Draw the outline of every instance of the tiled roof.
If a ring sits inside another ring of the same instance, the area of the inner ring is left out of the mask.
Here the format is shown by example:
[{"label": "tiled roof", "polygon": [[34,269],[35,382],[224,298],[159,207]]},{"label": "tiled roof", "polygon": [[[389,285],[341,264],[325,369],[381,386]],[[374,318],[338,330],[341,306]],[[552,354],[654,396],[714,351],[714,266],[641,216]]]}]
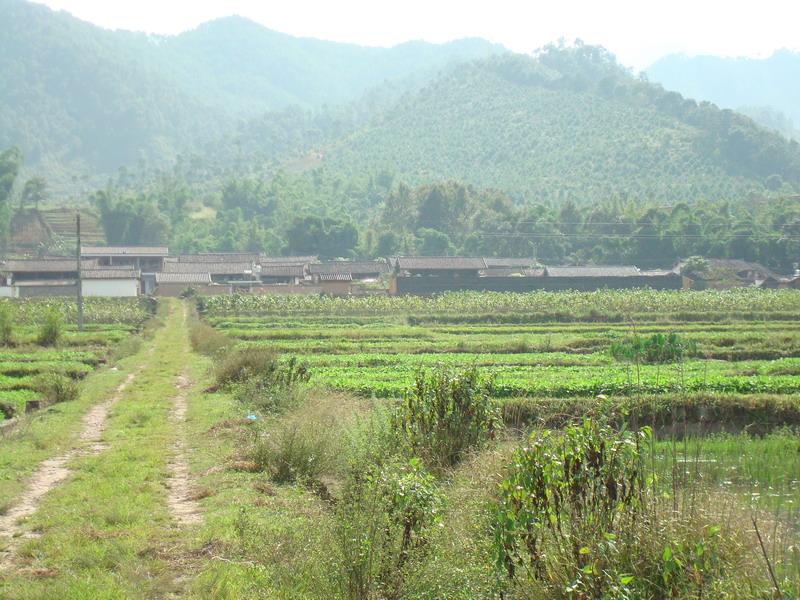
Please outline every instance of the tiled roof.
[{"label": "tiled roof", "polygon": [[633,266],[571,266],[551,267],[546,267],[547,275],[551,277],[632,277],[641,276],[641,273],[637,267]]},{"label": "tiled roof", "polygon": [[184,255],[180,255],[176,256],[177,262],[184,263],[255,263],[259,261],[259,253],[238,253],[232,252],[230,253],[204,253]]},{"label": "tiled roof", "polygon": [[262,265],[260,272],[256,273],[263,277],[303,277],[305,274],[303,265],[271,265]]},{"label": "tiled roof", "polygon": [[155,275],[156,284],[165,283],[176,283],[199,284],[211,284],[211,277],[209,273],[173,273],[157,272]]},{"label": "tiled roof", "polygon": [[82,271],[81,276],[82,279],[138,279],[140,276],[140,272],[133,269],[121,269],[114,268],[110,269],[92,269]]},{"label": "tiled roof", "polygon": [[488,268],[528,268],[539,263],[533,258],[516,258],[494,257],[485,257],[485,261]]},{"label": "tiled roof", "polygon": [[[72,259],[59,258],[55,259],[14,259],[6,261],[0,265],[0,271],[7,272],[21,272],[25,273],[46,272],[50,273],[67,272],[77,272],[77,259]],[[82,269],[92,268],[97,266],[97,260],[82,260]]]},{"label": "tiled roof", "polygon": [[164,272],[169,273],[207,273],[213,275],[223,275],[252,274],[253,266],[251,263],[208,263],[202,262],[198,263],[180,262],[164,262]]},{"label": "tiled roof", "polygon": [[495,267],[483,270],[479,273],[483,276],[488,277],[540,277],[545,275],[545,268],[526,268],[504,267]]},{"label": "tiled roof", "polygon": [[386,261],[380,260],[374,261],[331,261],[308,265],[310,274],[336,273],[366,274],[377,273],[384,273],[389,271],[389,267]]},{"label": "tiled roof", "polygon": [[467,257],[397,257],[396,261],[397,267],[401,270],[482,270],[487,268],[486,262],[483,258]]},{"label": "tiled roof", "polygon": [[334,281],[352,281],[352,273],[337,272],[339,273],[323,273],[319,274],[319,279],[321,282]]},{"label": "tiled roof", "polygon": [[123,256],[146,257],[165,257],[169,255],[168,247],[162,246],[82,246],[81,250],[82,256]]},{"label": "tiled roof", "polygon": [[311,263],[315,263],[319,261],[318,256],[272,256],[260,255],[258,261],[263,265],[271,264],[284,265],[303,265]]}]

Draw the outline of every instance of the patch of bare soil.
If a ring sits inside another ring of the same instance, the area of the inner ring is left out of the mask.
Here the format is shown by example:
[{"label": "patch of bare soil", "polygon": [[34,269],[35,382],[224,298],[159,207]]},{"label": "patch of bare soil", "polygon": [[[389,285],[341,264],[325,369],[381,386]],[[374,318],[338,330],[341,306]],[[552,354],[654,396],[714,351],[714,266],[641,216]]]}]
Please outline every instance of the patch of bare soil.
[{"label": "patch of bare soil", "polygon": [[28,487],[5,514],[0,516],[0,570],[10,566],[15,552],[21,541],[27,537],[19,526],[20,522],[29,517],[35,512],[44,496],[67,478],[71,472],[67,465],[74,458],[97,454],[106,449],[107,445],[102,442],[102,438],[109,412],[115,403],[120,400],[124,391],[136,377],[136,373],[131,373],[116,389],[111,397],[101,403],[94,406],[84,415],[77,445],[60,455],[43,461],[28,482]]},{"label": "patch of bare soil", "polygon": [[176,384],[177,393],[174,397],[171,419],[178,430],[178,435],[173,447],[174,455],[168,466],[171,474],[167,484],[169,491],[167,502],[173,517],[182,525],[198,524],[201,520],[200,509],[198,499],[203,496],[193,488],[186,452],[186,446],[182,427],[185,421],[188,408],[187,397],[191,384],[185,375],[179,375]]}]

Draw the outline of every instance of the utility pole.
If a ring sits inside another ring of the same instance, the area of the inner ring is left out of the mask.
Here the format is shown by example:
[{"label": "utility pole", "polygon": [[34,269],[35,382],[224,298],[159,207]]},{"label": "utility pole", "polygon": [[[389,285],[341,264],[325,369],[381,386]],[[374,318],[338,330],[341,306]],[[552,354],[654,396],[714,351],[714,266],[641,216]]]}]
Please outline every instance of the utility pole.
[{"label": "utility pole", "polygon": [[83,301],[82,286],[82,272],[81,249],[81,223],[80,212],[78,212],[76,219],[77,242],[76,245],[77,277],[77,318],[79,331],[83,331],[84,327]]}]

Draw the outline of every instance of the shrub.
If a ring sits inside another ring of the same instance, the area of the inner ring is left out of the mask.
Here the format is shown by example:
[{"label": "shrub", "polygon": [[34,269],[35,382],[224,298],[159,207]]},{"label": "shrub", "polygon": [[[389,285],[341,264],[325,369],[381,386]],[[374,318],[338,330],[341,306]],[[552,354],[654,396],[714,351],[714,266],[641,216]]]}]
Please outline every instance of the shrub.
[{"label": "shrub", "polygon": [[2,414],[5,419],[11,419],[15,417],[17,413],[16,408],[12,405],[8,403],[4,402],[0,402],[0,414]]},{"label": "shrub", "polygon": [[253,377],[235,385],[233,389],[233,395],[236,400],[246,406],[266,414],[271,413],[275,414],[284,412],[301,404],[305,398],[305,390],[299,385],[284,386],[276,385],[274,381],[267,377]]},{"label": "shrub", "polygon": [[499,410],[491,399],[491,383],[482,379],[477,369],[473,368],[459,373],[443,370],[435,371],[430,374],[423,372],[417,374],[415,387],[406,394],[402,403],[392,418],[392,428],[402,443],[408,446],[412,455],[421,456],[428,464],[438,467],[451,467],[458,463],[465,451],[493,437],[500,424]]},{"label": "shrub", "polygon": [[234,384],[233,389],[234,397],[245,405],[259,410],[265,413],[278,413],[299,405],[304,399],[304,390],[302,384],[307,383],[310,377],[310,373],[305,365],[298,363],[296,358],[292,357],[287,362],[274,361],[258,374],[243,379]]},{"label": "shrub", "polygon": [[228,336],[205,323],[196,320],[191,324],[189,333],[191,346],[194,350],[199,353],[214,357],[219,356],[228,351],[233,347],[234,341]]},{"label": "shrub", "polygon": [[222,357],[215,370],[215,377],[218,385],[223,386],[241,382],[251,377],[259,377],[270,376],[278,367],[275,353],[264,347],[256,347],[254,348],[239,348],[228,353]]},{"label": "shrub", "polygon": [[693,509],[679,512],[677,499],[663,499],[647,466],[650,432],[615,431],[602,420],[585,420],[579,425],[569,426],[562,432],[534,432],[527,445],[515,452],[491,513],[497,569],[504,574],[511,588],[524,596],[555,598],[653,598],[714,596],[710,586],[741,569],[742,548],[732,530],[723,531],[705,511]]},{"label": "shrub", "polygon": [[278,483],[296,483],[311,484],[319,479],[320,475],[324,472],[329,461],[330,438],[314,422],[295,420],[280,426],[276,429],[267,433],[257,432],[251,451],[251,459],[263,470],[267,471],[272,479]]},{"label": "shrub", "polygon": [[0,345],[5,346],[10,346],[14,345],[13,326],[13,317],[11,309],[7,302],[2,302],[0,305]]},{"label": "shrub", "polygon": [[58,344],[63,335],[64,327],[64,323],[62,315],[54,308],[50,308],[45,314],[37,336],[37,343],[42,346],[54,346]]},{"label": "shrub", "polygon": [[45,401],[49,404],[72,401],[78,398],[79,392],[79,384],[70,378],[58,373],[41,374],[34,383],[34,389],[40,393]]},{"label": "shrub", "polygon": [[335,565],[342,597],[355,599],[401,597],[405,568],[412,557],[424,551],[428,540],[430,528],[440,521],[443,498],[434,478],[424,467],[420,460],[412,458],[407,462],[392,462],[380,467],[366,467],[366,470],[354,469],[335,511],[336,535],[339,552]]}]

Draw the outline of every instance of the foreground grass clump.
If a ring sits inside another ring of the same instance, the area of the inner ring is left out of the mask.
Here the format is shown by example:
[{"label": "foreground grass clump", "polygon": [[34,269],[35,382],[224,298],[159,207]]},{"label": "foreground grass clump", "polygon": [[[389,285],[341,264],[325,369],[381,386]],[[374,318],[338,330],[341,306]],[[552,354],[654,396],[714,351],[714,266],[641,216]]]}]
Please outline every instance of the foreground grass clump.
[{"label": "foreground grass clump", "polygon": [[258,348],[237,349],[223,356],[215,367],[215,378],[218,385],[222,387],[243,382],[250,378],[266,377],[277,369],[277,358],[275,353],[266,347],[256,347]]},{"label": "foreground grass clump", "polygon": [[13,346],[15,343],[13,327],[13,317],[10,304],[3,302],[0,305],[0,345],[5,346]]},{"label": "foreground grass clump", "polygon": [[411,459],[406,462],[392,461],[360,475],[353,473],[336,508],[336,541],[340,554],[333,563],[336,578],[342,598],[401,598],[407,566],[412,557],[418,560],[425,550],[432,527],[439,523],[444,499],[435,477],[426,471],[420,459]]},{"label": "foreground grass clump", "polygon": [[231,350],[234,344],[233,340],[223,333],[205,323],[198,320],[194,319],[190,326],[189,332],[190,342],[194,351],[208,356],[215,357],[220,356],[224,353]]},{"label": "foreground grass clump", "polygon": [[557,598],[653,598],[714,597],[735,597],[735,577],[743,562],[743,547],[733,529],[723,530],[722,515],[707,515],[694,507],[677,510],[663,502],[646,459],[652,438],[648,429],[637,432],[617,431],[601,419],[585,419],[580,425],[567,426],[563,432],[534,432],[527,445],[515,452],[492,509],[492,525],[497,567],[507,578],[507,589],[522,596]]},{"label": "foreground grass clump", "polygon": [[64,402],[72,401],[78,398],[80,391],[80,386],[75,380],[59,373],[49,373],[38,376],[34,385],[35,390],[39,392],[46,404],[54,404]]},{"label": "foreground grass clump", "polygon": [[45,313],[36,338],[37,343],[41,346],[54,346],[58,344],[62,338],[64,333],[64,322],[61,313],[55,308],[51,308]]},{"label": "foreground grass clump", "polygon": [[500,414],[491,397],[492,386],[490,382],[483,379],[475,367],[461,372],[442,370],[418,373],[414,387],[407,393],[402,403],[393,416],[392,427],[399,441],[407,446],[409,453],[424,458],[428,464],[438,467],[451,467],[457,464],[467,450],[493,438],[500,424]]}]

